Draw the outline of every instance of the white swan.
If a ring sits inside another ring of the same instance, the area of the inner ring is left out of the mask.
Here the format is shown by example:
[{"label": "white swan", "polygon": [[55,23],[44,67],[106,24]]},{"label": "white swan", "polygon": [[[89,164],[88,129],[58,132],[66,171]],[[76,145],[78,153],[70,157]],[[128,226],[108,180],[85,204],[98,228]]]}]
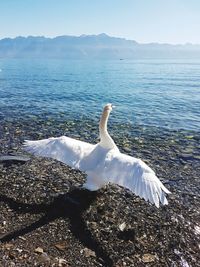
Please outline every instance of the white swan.
[{"label": "white swan", "polygon": [[52,138],[35,141],[30,141],[26,140],[24,144],[25,150],[39,156],[52,158],[62,162],[74,168],[84,171],[87,175],[87,179],[83,187],[90,190],[97,190],[108,183],[114,183],[129,189],[134,193],[147,201],[149,201],[159,207],[160,202],[164,205],[169,204],[164,193],[170,193],[157,177],[152,169],[145,164],[142,160],[120,153],[120,152],[107,130],[107,123],[109,115],[112,110],[112,104],[107,104],[104,108],[99,124],[100,142],[95,145],[77,140],[64,136],[56,138]]}]

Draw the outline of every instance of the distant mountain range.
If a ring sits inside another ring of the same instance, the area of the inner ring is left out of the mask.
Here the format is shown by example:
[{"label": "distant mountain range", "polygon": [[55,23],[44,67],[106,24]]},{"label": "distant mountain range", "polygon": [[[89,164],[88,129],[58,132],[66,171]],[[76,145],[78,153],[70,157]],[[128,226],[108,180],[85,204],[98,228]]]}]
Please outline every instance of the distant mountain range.
[{"label": "distant mountain range", "polygon": [[141,44],[135,41],[122,38],[111,37],[103,33],[98,35],[82,35],[78,37],[74,36],[59,36],[54,38],[38,37],[28,36],[30,37],[17,37],[13,39],[7,38],[0,40],[0,58],[55,58],[78,59],[151,59],[149,58],[158,59],[162,59],[166,58],[173,59],[173,58],[192,59],[200,58],[200,45],[188,44],[181,45],[161,44],[157,43]]}]

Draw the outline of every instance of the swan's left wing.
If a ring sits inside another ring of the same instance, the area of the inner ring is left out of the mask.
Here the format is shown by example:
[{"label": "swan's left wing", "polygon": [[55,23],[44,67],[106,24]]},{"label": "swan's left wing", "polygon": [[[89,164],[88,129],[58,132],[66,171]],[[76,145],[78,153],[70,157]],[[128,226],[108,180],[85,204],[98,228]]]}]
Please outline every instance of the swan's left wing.
[{"label": "swan's left wing", "polygon": [[103,177],[107,182],[114,183],[129,189],[137,195],[152,203],[159,207],[160,202],[164,205],[169,204],[166,198],[165,193],[171,193],[167,189],[157,177],[151,168],[147,166],[144,162],[139,159],[134,158],[124,154],[120,153],[112,152],[107,154],[103,168]]},{"label": "swan's left wing", "polygon": [[32,153],[38,156],[47,157],[55,159],[64,163],[74,168],[79,169],[83,171],[85,171],[85,167],[87,170],[87,165],[85,164],[81,164],[82,159],[83,159],[88,156],[95,147],[95,145],[94,145],[74,139],[64,136],[63,136],[56,138],[52,138],[35,141],[30,141],[28,140],[24,142],[24,149],[28,152]]}]

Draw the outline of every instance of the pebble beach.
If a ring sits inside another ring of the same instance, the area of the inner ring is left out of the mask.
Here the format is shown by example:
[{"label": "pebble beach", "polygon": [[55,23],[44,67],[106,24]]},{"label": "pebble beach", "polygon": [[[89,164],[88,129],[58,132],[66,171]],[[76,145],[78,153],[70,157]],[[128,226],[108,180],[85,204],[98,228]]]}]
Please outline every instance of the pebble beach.
[{"label": "pebble beach", "polygon": [[200,266],[200,194],[199,176],[200,170],[200,136],[197,131],[187,130],[164,130],[157,127],[150,127],[134,126],[128,123],[109,123],[109,131],[120,151],[143,160],[154,170],[159,178],[172,193],[168,196],[169,205],[158,209],[133,194],[129,191],[116,185],[109,185],[96,192],[90,192],[80,188],[85,179],[85,174],[54,160],[35,157],[24,152],[22,148],[23,141],[27,139],[34,140],[65,135],[88,142],[94,143],[98,142],[98,123],[88,118],[67,120],[63,117],[28,116],[18,119],[12,119],[2,118],[0,126],[0,155],[16,155],[30,158],[25,162],[0,159],[0,206],[1,210],[0,223],[0,266],[68,266],[72,267],[93,266],[170,266],[193,267]]}]

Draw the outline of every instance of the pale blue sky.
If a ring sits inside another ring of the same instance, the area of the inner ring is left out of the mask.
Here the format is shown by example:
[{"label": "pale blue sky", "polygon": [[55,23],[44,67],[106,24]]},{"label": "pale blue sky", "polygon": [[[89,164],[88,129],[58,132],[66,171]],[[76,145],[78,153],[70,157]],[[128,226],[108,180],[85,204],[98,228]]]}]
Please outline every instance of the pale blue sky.
[{"label": "pale blue sky", "polygon": [[200,0],[0,0],[0,39],[7,37],[38,35],[53,37],[60,35],[98,34],[103,32],[113,36],[123,37],[144,43],[151,42],[184,43],[188,42],[195,43],[200,43]]}]

